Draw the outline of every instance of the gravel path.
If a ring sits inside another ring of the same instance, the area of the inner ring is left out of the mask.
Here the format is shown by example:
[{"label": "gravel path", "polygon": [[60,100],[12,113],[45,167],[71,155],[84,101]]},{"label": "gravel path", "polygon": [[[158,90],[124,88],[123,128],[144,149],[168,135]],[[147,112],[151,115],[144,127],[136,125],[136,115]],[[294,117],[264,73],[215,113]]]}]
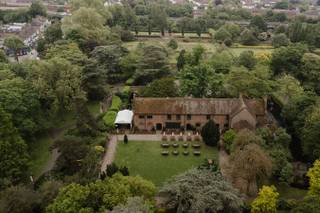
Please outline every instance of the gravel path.
[{"label": "gravel path", "polygon": [[103,158],[101,165],[101,172],[104,172],[106,170],[107,166],[108,165],[112,163],[115,157],[116,150],[117,144],[117,136],[113,135],[112,135],[109,140],[106,147],[107,150]]}]

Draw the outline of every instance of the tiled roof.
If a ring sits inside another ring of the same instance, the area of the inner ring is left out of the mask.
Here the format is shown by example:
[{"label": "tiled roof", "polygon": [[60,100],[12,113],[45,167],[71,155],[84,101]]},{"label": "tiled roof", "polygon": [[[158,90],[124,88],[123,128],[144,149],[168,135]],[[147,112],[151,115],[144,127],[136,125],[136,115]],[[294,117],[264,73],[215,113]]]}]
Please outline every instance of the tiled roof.
[{"label": "tiled roof", "polygon": [[[240,99],[234,98],[144,98],[138,97],[134,99],[133,104],[134,113],[139,114],[190,114],[207,115],[211,114],[220,115],[230,115],[236,111],[241,107],[241,103]],[[259,115],[265,115],[265,110],[264,101],[261,99],[245,99],[244,101],[248,108],[252,114]]]}]

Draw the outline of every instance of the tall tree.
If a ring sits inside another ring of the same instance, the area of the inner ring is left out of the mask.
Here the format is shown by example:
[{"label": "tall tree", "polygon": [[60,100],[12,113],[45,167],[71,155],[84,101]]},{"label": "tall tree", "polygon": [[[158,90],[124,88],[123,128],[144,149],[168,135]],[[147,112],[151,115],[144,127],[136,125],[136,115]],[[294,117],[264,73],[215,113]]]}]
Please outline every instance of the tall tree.
[{"label": "tall tree", "polygon": [[123,57],[124,57],[128,54],[128,50],[120,45],[117,45],[113,44],[115,45],[100,46],[95,48],[91,53],[91,57],[97,61],[97,65],[96,69],[105,74],[109,83],[116,83],[124,79],[124,74],[121,68],[120,64]]},{"label": "tall tree", "polygon": [[234,184],[241,192],[251,196],[257,194],[257,180],[267,177],[271,174],[272,168],[272,163],[267,153],[258,145],[254,143],[247,144],[243,149],[239,149],[233,153],[232,158],[232,175]]},{"label": "tall tree", "polygon": [[102,16],[103,16],[105,22],[107,22],[111,17],[111,15],[107,9],[104,5],[104,2],[100,0],[71,0],[70,3],[72,12],[74,12],[80,9],[81,8],[88,8],[92,9],[96,11]]},{"label": "tall tree", "polygon": [[149,19],[151,19],[153,25],[159,29],[160,29],[162,37],[165,33],[165,29],[166,29],[168,24],[167,21],[167,14],[165,10],[161,5],[157,4],[151,4],[150,9]]},{"label": "tall tree", "polygon": [[142,89],[141,94],[142,96],[147,97],[177,97],[178,95],[178,88],[173,78],[161,78],[163,79],[156,80],[151,83]]},{"label": "tall tree", "polygon": [[138,68],[134,76],[136,84],[145,84],[150,82],[154,79],[160,78],[165,76],[169,74],[169,69],[168,54],[166,50],[163,48],[164,47],[151,45],[152,46],[147,46],[142,48],[142,56],[140,62],[139,60]]},{"label": "tall tree", "polygon": [[254,55],[254,52],[250,50],[249,51],[245,51],[241,52],[241,53],[238,59],[238,64],[241,66],[243,66],[249,69],[250,70],[252,70],[255,66],[257,62],[257,60]]},{"label": "tall tree", "polygon": [[41,208],[39,208],[40,206],[41,198],[39,194],[33,190],[24,186],[13,186],[1,192],[0,201],[0,211],[3,213],[30,213],[35,212]]},{"label": "tall tree", "polygon": [[99,14],[95,9],[81,7],[80,9],[75,11],[72,15],[63,19],[62,24],[62,30],[66,38],[75,40],[83,50],[89,51],[93,50],[95,46],[101,45],[105,44],[110,31],[108,27],[104,26],[105,20],[104,22],[104,17]]},{"label": "tall tree", "polygon": [[45,121],[43,119],[43,115],[40,102],[38,98],[38,95],[36,90],[32,88],[28,81],[24,80],[20,78],[14,78],[8,79],[0,80],[0,106],[8,113],[14,115],[12,118],[13,125],[18,129],[20,135],[26,140],[31,141],[36,133],[43,129],[45,125]]},{"label": "tall tree", "polygon": [[1,107],[0,109],[0,188],[4,187],[11,184],[16,184],[25,179],[27,175],[29,157],[27,153],[27,146],[23,140],[20,136],[17,130],[13,125],[11,120],[11,116],[5,112]]},{"label": "tall tree", "polygon": [[202,127],[201,134],[202,137],[204,142],[209,146],[216,146],[218,143],[220,139],[220,132],[219,125],[218,125],[212,120],[210,120]]},{"label": "tall tree", "polygon": [[34,88],[38,91],[40,99],[46,109],[52,112],[71,110],[75,104],[75,100],[80,99],[86,99],[85,94],[81,86],[82,84],[82,71],[80,67],[72,64],[65,59],[59,58],[53,58],[47,61],[38,61],[31,64],[30,73],[28,79],[31,83]]},{"label": "tall tree", "polygon": [[267,31],[267,24],[263,18],[262,16],[257,15],[253,17],[250,22],[250,27],[258,29],[260,32],[264,32]]},{"label": "tall tree", "polygon": [[299,44],[293,44],[295,45],[290,45],[286,47],[281,47],[276,49],[272,54],[271,64],[270,64],[272,71],[273,69],[274,74],[278,74],[282,73],[287,72],[297,77],[298,72],[299,73],[301,65],[302,65],[302,59],[303,55],[307,52],[307,48],[305,45]]},{"label": "tall tree", "polygon": [[28,13],[29,13],[31,17],[35,17],[39,15],[40,16],[46,16],[46,9],[41,0],[33,0],[29,9]]},{"label": "tall tree", "polygon": [[44,33],[44,38],[47,43],[54,43],[54,42],[59,40],[62,39],[63,33],[62,34],[61,23],[57,21],[48,27],[46,29]]},{"label": "tall tree", "polygon": [[259,65],[255,69],[250,71],[243,67],[237,68],[233,68],[231,72],[226,76],[226,86],[230,94],[237,97],[240,93],[245,94],[251,97],[262,97],[267,95],[273,92],[275,84],[271,79],[271,73],[267,66]]},{"label": "tall tree", "polygon": [[221,175],[208,170],[201,170],[193,169],[173,178],[160,189],[160,195],[165,194],[170,197],[163,199],[168,201],[167,203],[163,203],[164,206],[169,206],[179,212],[235,212],[233,213],[242,212],[243,202],[238,193],[229,182],[225,181]]},{"label": "tall tree", "polygon": [[320,56],[313,53],[305,53],[302,58],[302,69],[297,77],[301,80],[302,80],[304,86],[309,89],[315,89],[313,90],[319,94],[320,94],[320,87],[319,83],[320,79]]},{"label": "tall tree", "polygon": [[185,33],[185,32],[187,29],[187,27],[191,25],[192,19],[187,17],[184,17],[180,19],[177,22],[177,27],[180,31],[183,38]]}]

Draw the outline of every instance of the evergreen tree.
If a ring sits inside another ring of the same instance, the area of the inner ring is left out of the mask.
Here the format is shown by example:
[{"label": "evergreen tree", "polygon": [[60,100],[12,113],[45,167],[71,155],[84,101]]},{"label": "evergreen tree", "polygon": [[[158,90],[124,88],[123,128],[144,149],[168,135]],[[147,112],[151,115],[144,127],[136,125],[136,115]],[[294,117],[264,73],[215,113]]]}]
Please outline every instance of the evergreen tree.
[{"label": "evergreen tree", "polygon": [[203,127],[201,131],[201,135],[202,137],[204,142],[209,146],[216,146],[220,138],[220,133],[219,126],[216,124],[215,124],[213,120],[209,120]]}]

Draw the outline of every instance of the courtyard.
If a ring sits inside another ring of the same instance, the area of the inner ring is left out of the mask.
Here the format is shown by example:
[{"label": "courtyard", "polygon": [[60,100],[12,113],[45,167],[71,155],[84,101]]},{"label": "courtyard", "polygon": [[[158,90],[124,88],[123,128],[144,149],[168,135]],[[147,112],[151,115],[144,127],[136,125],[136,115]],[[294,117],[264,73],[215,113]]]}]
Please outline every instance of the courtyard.
[{"label": "courtyard", "polygon": [[[187,170],[200,165],[207,159],[211,159],[217,162],[218,158],[218,151],[216,147],[211,147],[207,146],[202,142],[192,142],[172,141],[168,142],[156,141],[129,141],[127,145],[120,141],[118,142],[115,159],[115,163],[119,166],[127,166],[131,175],[139,175],[153,182],[158,186],[160,186],[171,177],[179,174]],[[191,144],[200,144],[201,148],[193,148]],[[169,148],[164,148],[160,145],[165,144],[170,144]],[[199,156],[193,154],[194,150],[200,152]],[[190,144],[186,149],[182,146],[186,143]],[[174,155],[172,152],[176,150],[180,154]],[[162,151],[168,151],[168,155],[163,155]],[[173,144],[178,144],[177,148],[173,148]],[[183,154],[184,151],[189,151],[188,155]]]}]

